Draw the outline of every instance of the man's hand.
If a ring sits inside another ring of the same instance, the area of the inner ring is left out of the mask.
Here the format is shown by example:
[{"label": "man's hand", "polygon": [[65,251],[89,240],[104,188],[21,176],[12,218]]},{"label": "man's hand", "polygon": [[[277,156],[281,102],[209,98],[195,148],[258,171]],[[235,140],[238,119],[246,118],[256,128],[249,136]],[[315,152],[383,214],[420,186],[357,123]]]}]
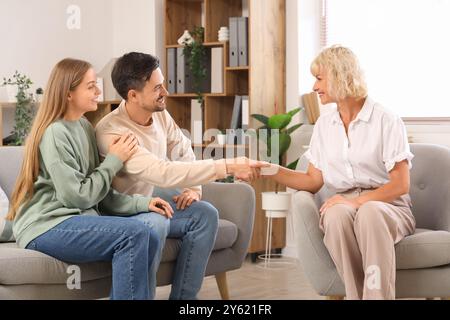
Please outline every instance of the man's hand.
[{"label": "man's hand", "polygon": [[358,210],[361,205],[356,199],[347,199],[340,195],[335,195],[327,200],[322,206],[320,209],[320,214],[323,214],[329,208],[337,204],[343,204],[348,205]]},{"label": "man's hand", "polygon": [[192,190],[188,189],[186,189],[179,195],[173,197],[174,202],[176,202],[176,206],[177,210],[183,210],[188,207],[195,201],[200,201],[200,197],[198,193]]},{"label": "man's hand", "polygon": [[168,202],[160,198],[156,197],[157,198],[153,198],[149,204],[149,211],[155,212],[167,217],[168,219],[172,218],[174,212],[172,208]]},{"label": "man's hand", "polygon": [[247,182],[250,182],[260,177],[261,168],[269,167],[270,164],[262,162],[251,160],[245,157],[239,157],[241,158],[226,159],[227,173],[234,175],[236,179],[243,180]]}]

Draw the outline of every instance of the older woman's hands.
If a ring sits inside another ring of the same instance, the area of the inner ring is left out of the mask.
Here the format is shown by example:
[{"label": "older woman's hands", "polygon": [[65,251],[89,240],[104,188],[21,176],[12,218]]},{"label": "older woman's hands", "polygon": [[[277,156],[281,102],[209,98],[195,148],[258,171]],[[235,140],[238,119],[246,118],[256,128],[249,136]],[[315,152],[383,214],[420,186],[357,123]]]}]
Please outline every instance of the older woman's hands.
[{"label": "older woman's hands", "polygon": [[335,195],[327,200],[321,207],[320,210],[320,214],[324,214],[326,210],[333,206],[337,204],[343,204],[348,205],[356,209],[357,210],[362,205],[355,199],[348,199],[340,195]]}]

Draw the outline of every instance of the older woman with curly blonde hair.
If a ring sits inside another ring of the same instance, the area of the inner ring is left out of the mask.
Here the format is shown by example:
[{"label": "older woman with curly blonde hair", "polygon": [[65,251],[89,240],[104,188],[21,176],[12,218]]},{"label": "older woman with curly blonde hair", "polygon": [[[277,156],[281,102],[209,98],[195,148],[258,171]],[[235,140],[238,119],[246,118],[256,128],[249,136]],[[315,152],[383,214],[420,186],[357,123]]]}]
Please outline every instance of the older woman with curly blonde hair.
[{"label": "older woman with curly blonde hair", "polygon": [[322,104],[336,103],[337,109],[322,115],[318,120],[314,128],[309,150],[305,154],[310,163],[306,174],[279,167],[276,175],[271,178],[292,188],[316,193],[324,184],[336,193],[320,207],[320,227],[324,233],[324,242],[345,285],[347,299],[395,299],[395,285],[396,265],[394,245],[406,236],[412,234],[415,228],[415,220],[411,211],[411,201],[409,196],[411,160],[413,156],[409,148],[405,127],[401,118],[388,111],[368,96],[366,84],[357,59],[353,52],[347,48],[339,46],[324,49],[311,64],[311,71],[315,78],[314,91],[318,93]]}]

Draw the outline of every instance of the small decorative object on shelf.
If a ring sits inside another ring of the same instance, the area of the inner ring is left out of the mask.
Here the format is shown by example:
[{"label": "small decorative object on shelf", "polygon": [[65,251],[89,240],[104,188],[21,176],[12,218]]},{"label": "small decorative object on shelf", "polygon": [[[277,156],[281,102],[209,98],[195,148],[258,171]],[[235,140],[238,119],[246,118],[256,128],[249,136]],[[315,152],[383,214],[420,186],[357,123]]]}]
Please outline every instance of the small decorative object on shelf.
[{"label": "small decorative object on shelf", "polygon": [[177,41],[179,45],[191,45],[194,41],[194,40],[189,31],[187,30],[185,30],[182,36]]},{"label": "small decorative object on shelf", "polygon": [[218,38],[219,42],[225,42],[229,40],[229,31],[228,27],[224,26],[220,28],[218,32]]},{"label": "small decorative object on shelf", "polygon": [[225,131],[223,129],[221,132],[217,134],[216,138],[217,144],[222,145],[224,145],[226,142],[226,138],[227,136]]},{"label": "small decorative object on shelf", "polygon": [[31,127],[34,116],[33,107],[32,109],[33,96],[28,91],[33,83],[26,75],[23,75],[16,71],[12,78],[3,78],[3,82],[2,86],[17,86],[15,117],[15,123],[14,128],[12,132],[12,140],[11,144],[17,146],[24,145],[27,136]]}]

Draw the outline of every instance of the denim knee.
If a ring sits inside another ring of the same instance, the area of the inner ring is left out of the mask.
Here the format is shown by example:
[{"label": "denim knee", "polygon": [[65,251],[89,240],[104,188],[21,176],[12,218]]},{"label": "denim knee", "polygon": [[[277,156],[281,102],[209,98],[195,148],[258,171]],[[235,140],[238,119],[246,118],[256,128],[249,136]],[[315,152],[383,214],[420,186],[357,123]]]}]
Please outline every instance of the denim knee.
[{"label": "denim knee", "polygon": [[170,219],[166,218],[166,217],[156,213],[144,213],[131,217],[141,222],[149,229],[151,229],[158,234],[161,241],[165,239],[169,233],[170,227]]},{"label": "denim knee", "polygon": [[209,226],[217,229],[219,217],[218,211],[213,205],[208,202],[204,201],[200,201],[195,203],[195,210],[201,221],[203,221]]}]

